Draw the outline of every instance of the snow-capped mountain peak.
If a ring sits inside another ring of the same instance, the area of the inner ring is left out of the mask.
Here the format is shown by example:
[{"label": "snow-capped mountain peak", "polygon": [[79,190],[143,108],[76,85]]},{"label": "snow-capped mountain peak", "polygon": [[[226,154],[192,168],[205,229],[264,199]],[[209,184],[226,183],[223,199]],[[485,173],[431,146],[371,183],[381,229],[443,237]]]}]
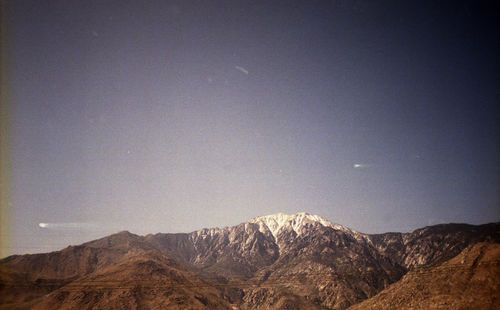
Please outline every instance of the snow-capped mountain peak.
[{"label": "snow-capped mountain peak", "polygon": [[265,216],[257,217],[249,221],[253,223],[259,224],[261,231],[265,231],[265,227],[270,230],[276,240],[279,231],[284,227],[289,227],[295,231],[300,236],[301,228],[307,224],[311,224],[318,223],[326,227],[330,227],[336,229],[352,232],[352,231],[345,227],[337,224],[334,224],[327,220],[317,215],[314,215],[303,212],[290,215],[279,213]]}]

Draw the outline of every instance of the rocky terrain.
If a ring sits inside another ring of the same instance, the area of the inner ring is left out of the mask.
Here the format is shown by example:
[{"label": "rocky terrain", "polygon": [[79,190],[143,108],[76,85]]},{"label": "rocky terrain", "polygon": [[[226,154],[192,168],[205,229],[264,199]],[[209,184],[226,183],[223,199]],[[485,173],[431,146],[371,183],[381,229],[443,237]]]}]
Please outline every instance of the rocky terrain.
[{"label": "rocky terrain", "polygon": [[484,243],[478,243],[468,247],[453,259],[432,267],[419,267],[409,272],[400,280],[371,298],[350,308],[354,310],[359,309],[500,309],[500,244]]},{"label": "rocky terrain", "polygon": [[[408,233],[363,234],[306,212],[292,215],[278,214],[256,218],[233,227],[204,229],[190,233],[138,236],[127,232],[123,232],[77,246],[46,254],[11,256],[0,261],[0,309],[253,309],[346,309],[353,306],[357,309],[380,308],[386,309],[413,308],[416,303],[430,306],[441,303],[459,306],[450,302],[459,293],[460,305],[478,305],[477,299],[485,300],[484,305],[497,306],[499,276],[498,267],[499,261],[500,223],[475,226],[463,224],[444,224],[427,227]],[[444,291],[433,289],[428,276],[435,272],[453,283]],[[459,276],[445,275],[446,270],[451,272],[449,266],[460,266]],[[478,286],[483,291],[465,288],[471,285]],[[416,288],[423,293],[415,294]],[[456,265],[457,260],[465,263]]]}]

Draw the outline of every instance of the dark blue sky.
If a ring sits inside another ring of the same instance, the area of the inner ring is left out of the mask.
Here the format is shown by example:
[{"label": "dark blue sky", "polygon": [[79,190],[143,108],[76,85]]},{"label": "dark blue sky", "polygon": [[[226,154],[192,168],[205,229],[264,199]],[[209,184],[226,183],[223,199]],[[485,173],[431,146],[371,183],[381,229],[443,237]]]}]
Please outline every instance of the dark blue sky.
[{"label": "dark blue sky", "polygon": [[8,72],[11,94],[11,244],[6,252],[18,253],[54,250],[124,229],[141,234],[161,232],[186,232],[205,227],[234,225],[259,215],[306,211],[363,232],[409,231],[427,225],[445,222],[483,223],[500,220],[499,168],[499,8],[491,1],[25,1],[6,1],[5,12],[8,36]]}]

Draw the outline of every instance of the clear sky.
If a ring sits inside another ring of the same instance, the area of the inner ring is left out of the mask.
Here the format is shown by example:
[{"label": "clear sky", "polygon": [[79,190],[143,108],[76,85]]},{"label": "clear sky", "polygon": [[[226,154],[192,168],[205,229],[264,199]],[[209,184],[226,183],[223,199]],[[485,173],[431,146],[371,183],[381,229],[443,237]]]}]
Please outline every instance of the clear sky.
[{"label": "clear sky", "polygon": [[206,227],[237,225],[253,217],[275,213],[309,212],[362,232],[410,231],[430,224],[458,222],[477,224],[500,220],[499,39],[499,8],[495,1],[230,1],[66,1],[15,0],[4,2],[4,23],[9,32],[7,69],[10,86],[10,145],[11,149],[10,246],[4,246],[3,253],[47,252],[123,230],[141,234],[164,232],[188,232]]}]

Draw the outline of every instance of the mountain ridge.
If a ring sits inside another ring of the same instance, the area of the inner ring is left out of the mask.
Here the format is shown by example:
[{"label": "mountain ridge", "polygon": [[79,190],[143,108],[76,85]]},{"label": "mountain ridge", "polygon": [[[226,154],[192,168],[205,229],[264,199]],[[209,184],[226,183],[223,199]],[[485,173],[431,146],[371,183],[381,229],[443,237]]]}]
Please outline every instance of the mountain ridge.
[{"label": "mountain ridge", "polygon": [[[79,245],[48,253],[13,256],[0,260],[0,301],[0,309],[15,307],[26,309],[36,306],[40,309],[55,309],[59,307],[110,306],[109,299],[123,306],[129,300],[134,309],[149,309],[155,307],[205,309],[280,309],[300,305],[304,308],[344,309],[371,298],[400,280],[413,269],[423,266],[430,267],[442,264],[458,255],[467,248],[480,242],[500,243],[500,222],[481,225],[455,224],[442,224],[420,228],[410,233],[363,234],[315,215],[300,213],[289,215],[281,213],[252,219],[231,227],[203,229],[187,233],[168,234],[162,233],[140,236],[124,231]],[[102,286],[92,285],[99,279],[105,279],[107,284],[119,282],[128,283],[126,287],[110,289],[110,294],[105,293]],[[148,292],[147,287],[157,287],[155,294],[168,296],[168,302]],[[74,293],[74,287],[80,288],[86,294]]]}]

